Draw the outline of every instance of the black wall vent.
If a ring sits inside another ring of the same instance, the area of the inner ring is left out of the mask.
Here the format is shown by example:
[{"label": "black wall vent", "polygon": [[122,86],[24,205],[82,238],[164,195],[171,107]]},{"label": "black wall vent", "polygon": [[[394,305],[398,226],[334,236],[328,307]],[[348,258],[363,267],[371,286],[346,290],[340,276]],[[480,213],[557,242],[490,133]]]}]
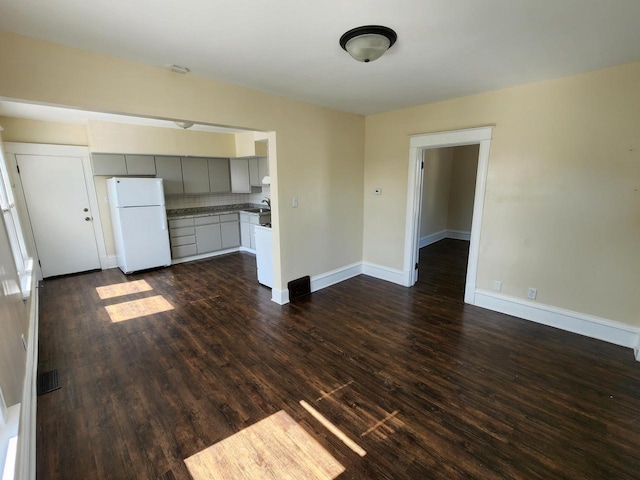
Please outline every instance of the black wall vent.
[{"label": "black wall vent", "polygon": [[38,374],[37,385],[37,396],[42,395],[56,390],[61,388],[59,381],[58,369]]},{"label": "black wall vent", "polygon": [[310,276],[306,276],[295,280],[290,281],[288,284],[289,296],[289,300],[292,301],[296,299],[310,294]]}]

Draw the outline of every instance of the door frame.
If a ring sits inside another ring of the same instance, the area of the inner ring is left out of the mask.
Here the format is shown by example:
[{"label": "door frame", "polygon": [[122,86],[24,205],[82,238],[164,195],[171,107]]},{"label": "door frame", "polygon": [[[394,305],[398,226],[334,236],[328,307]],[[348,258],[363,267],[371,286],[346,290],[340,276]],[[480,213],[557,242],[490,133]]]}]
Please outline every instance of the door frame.
[{"label": "door frame", "polygon": [[[36,155],[54,157],[81,157],[83,172],[92,217],[93,231],[98,251],[100,265],[103,270],[111,267],[107,255],[95,186],[88,147],[78,146],[21,143],[15,142],[3,142],[4,150],[7,158],[10,175],[15,181],[15,196],[18,210],[23,226],[28,226],[27,231],[23,233],[31,251],[31,255],[37,259],[37,253],[33,231],[27,209],[25,197],[20,175],[16,175],[17,169],[17,162],[16,155]],[[42,280],[43,276],[38,262],[34,262],[38,280]]]},{"label": "door frame", "polygon": [[414,135],[410,136],[409,162],[406,219],[403,275],[406,286],[412,286],[416,283],[418,274],[417,265],[419,258],[419,235],[423,185],[423,173],[422,166],[424,151],[428,149],[461,146],[479,144],[479,151],[469,253],[465,288],[464,301],[471,304],[475,304],[475,295],[479,249],[489,156],[493,126],[465,129]]}]

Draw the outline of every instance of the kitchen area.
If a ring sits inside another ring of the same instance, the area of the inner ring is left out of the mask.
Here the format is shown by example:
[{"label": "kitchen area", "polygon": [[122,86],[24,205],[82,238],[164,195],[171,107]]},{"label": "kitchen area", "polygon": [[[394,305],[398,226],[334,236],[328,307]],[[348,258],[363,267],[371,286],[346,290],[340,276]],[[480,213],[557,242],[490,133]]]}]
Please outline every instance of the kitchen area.
[{"label": "kitchen area", "polygon": [[[269,165],[265,142],[255,142],[256,149],[251,156],[230,158],[102,153],[91,153],[93,176],[107,177],[107,183],[114,185],[116,181],[125,185],[135,179],[137,183],[133,189],[141,190],[143,183],[140,179],[162,179],[168,233],[171,264],[186,262],[239,251],[256,254],[258,267],[257,277],[260,282],[269,287],[273,286]],[[132,273],[119,258],[127,245],[120,242],[122,228],[114,219],[114,209],[110,209],[119,266],[125,273]],[[136,237],[146,234],[133,225],[128,228],[134,231]],[[165,266],[167,260],[159,260],[149,266]],[[108,196],[112,207],[115,196],[111,187]],[[164,235],[160,230],[158,236]]]}]

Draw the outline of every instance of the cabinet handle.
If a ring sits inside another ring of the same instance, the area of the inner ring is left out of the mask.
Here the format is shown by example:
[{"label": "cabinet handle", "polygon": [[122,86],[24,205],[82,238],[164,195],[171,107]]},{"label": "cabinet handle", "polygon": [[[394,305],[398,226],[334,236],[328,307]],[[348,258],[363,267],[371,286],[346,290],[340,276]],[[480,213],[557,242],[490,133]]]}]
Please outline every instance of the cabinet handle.
[{"label": "cabinet handle", "polygon": [[85,217],[85,221],[91,221],[91,218],[89,217]]}]

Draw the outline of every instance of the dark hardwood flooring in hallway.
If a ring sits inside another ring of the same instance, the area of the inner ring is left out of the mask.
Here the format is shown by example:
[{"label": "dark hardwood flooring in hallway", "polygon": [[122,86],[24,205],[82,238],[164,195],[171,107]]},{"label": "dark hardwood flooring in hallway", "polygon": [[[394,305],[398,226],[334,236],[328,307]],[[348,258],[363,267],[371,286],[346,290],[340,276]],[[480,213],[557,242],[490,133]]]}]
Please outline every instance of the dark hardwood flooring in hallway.
[{"label": "dark hardwood flooring in hallway", "polygon": [[[420,282],[411,290],[363,275],[317,292],[293,304],[280,306],[270,301],[271,291],[256,284],[254,256],[238,253],[128,276],[115,269],[43,281],[40,291],[39,371],[59,369],[62,388],[38,398],[37,445],[38,479],[191,479],[183,460],[284,409],[346,469],[337,479],[519,478],[524,479],[636,479],[640,471],[640,369],[630,350],[464,304],[462,300],[468,242],[445,240],[421,250]],[[299,404],[304,399],[367,452],[362,458],[321,425]],[[124,283],[139,288],[143,279],[150,289],[101,300],[96,288]],[[126,304],[123,315],[135,318],[113,322],[105,307],[148,298],[148,303]],[[137,317],[156,302],[169,310]]]}]

